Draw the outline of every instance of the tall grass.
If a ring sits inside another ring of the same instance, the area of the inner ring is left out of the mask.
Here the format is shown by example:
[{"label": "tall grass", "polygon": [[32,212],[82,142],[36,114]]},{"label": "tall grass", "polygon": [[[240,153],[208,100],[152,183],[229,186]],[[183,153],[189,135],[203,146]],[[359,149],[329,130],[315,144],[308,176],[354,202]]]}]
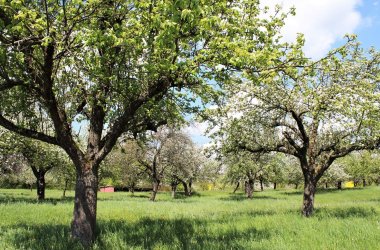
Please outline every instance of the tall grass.
[{"label": "tall grass", "polygon": [[[255,192],[253,200],[247,200],[242,193],[236,194],[215,191],[201,192],[189,198],[170,199],[170,193],[159,193],[157,203],[148,202],[148,193],[138,193],[133,197],[126,193],[99,193],[98,214],[98,236],[93,249],[380,249],[380,187],[369,187],[369,188],[338,191],[332,190],[326,191],[322,190],[317,193],[315,215],[311,218],[303,218],[300,214],[302,195],[299,191],[288,190]],[[73,206],[73,193],[69,193],[68,198],[61,200],[59,191],[47,190],[47,201],[40,203],[36,201],[35,194],[27,190],[0,190],[0,249],[81,249],[81,245],[70,238],[70,224]]]}]

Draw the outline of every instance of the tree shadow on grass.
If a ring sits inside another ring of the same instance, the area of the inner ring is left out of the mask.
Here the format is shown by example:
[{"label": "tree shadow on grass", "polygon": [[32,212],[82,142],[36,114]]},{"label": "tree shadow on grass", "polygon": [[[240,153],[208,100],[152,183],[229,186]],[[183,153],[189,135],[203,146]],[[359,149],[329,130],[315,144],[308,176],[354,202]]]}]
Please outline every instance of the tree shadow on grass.
[{"label": "tree shadow on grass", "polygon": [[[100,234],[97,241],[98,246],[102,249],[120,249],[128,247],[136,247],[146,249],[166,248],[171,249],[234,249],[239,248],[240,242],[248,240],[259,241],[270,237],[269,231],[259,230],[253,227],[245,230],[241,230],[231,229],[223,231],[221,230],[213,233],[207,230],[207,222],[202,220],[194,219],[159,219],[143,218],[135,223],[119,221],[100,221],[99,226]],[[110,239],[108,235],[116,236],[119,240]]]},{"label": "tree shadow on grass", "polygon": [[[351,191],[357,190],[364,189],[360,187],[356,187],[358,188],[354,188],[340,189],[340,190],[335,188],[331,189],[333,188],[323,189],[325,188],[317,189],[316,194],[334,193],[349,192],[353,192]],[[297,195],[301,195],[303,194],[303,190],[296,190],[294,191],[288,191],[282,192],[282,194],[288,196]]]},{"label": "tree shadow on grass", "polygon": [[254,194],[252,199],[248,199],[245,194],[230,194],[229,196],[225,197],[218,198],[221,200],[226,201],[238,201],[255,200],[275,200],[284,199],[282,198],[273,197],[269,196],[261,195],[258,196]]},{"label": "tree shadow on grass", "polygon": [[69,225],[52,225],[48,224],[44,225],[39,225],[19,224],[14,226],[8,227],[4,226],[0,227],[0,238],[3,239],[3,244],[4,244],[15,249],[49,249],[64,250],[68,249],[72,250],[83,249],[83,248],[79,242],[71,238],[70,235],[71,234]]},{"label": "tree shadow on grass", "polygon": [[44,198],[46,199],[40,201],[33,197],[29,196],[25,196],[19,195],[21,196],[16,196],[13,194],[9,195],[5,194],[0,195],[0,204],[5,203],[21,203],[40,204],[44,204],[48,203],[51,204],[56,205],[59,203],[63,203],[72,202],[74,201],[74,197],[51,198]]},{"label": "tree shadow on grass", "polygon": [[355,217],[358,218],[366,218],[373,217],[378,215],[376,211],[373,207],[363,208],[365,207],[358,207],[336,208],[329,208],[323,207],[325,208],[319,208],[315,209],[314,216],[321,219],[326,218],[330,218],[332,217],[340,219],[351,218]]},{"label": "tree shadow on grass", "polygon": [[149,194],[136,194],[132,195],[129,195],[128,198],[137,199],[141,198],[148,199],[150,197]]},{"label": "tree shadow on grass", "polygon": [[[94,244],[94,249],[127,249],[131,248],[152,249],[160,248],[175,249],[240,249],[244,248],[241,244],[247,241],[255,241],[259,242],[270,237],[269,231],[265,230],[260,230],[253,227],[241,230],[233,227],[224,229],[214,228],[210,231],[207,221],[196,219],[159,219],[143,218],[138,221],[133,223],[126,221],[113,220],[109,221],[99,221],[97,231],[98,237]],[[70,230],[69,225],[40,225],[18,224],[18,225],[7,227],[6,226],[0,227],[0,238],[4,240],[5,246],[17,249],[71,249],[69,250],[83,249],[79,242],[74,240],[70,236]]]},{"label": "tree shadow on grass", "polygon": [[131,194],[120,196],[98,196],[98,201],[124,201],[128,199],[149,199],[150,196],[151,195],[143,193],[145,194],[137,194],[131,195]]}]

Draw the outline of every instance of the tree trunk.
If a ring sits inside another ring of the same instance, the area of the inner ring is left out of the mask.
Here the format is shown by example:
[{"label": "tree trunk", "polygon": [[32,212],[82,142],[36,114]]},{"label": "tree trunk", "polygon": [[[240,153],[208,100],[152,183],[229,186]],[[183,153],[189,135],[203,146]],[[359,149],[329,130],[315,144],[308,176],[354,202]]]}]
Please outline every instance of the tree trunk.
[{"label": "tree trunk", "polygon": [[305,178],[304,188],[303,203],[302,214],[307,217],[311,216],[313,212],[314,206],[314,200],[316,189],[316,185],[317,183],[318,182],[313,179]]},{"label": "tree trunk", "polygon": [[363,187],[366,187],[366,180],[367,179],[363,178]]},{"label": "tree trunk", "polygon": [[295,184],[295,189],[298,189],[298,183]]},{"label": "tree trunk", "polygon": [[262,192],[264,189],[263,184],[263,180],[264,179],[260,178],[260,188]]},{"label": "tree trunk", "polygon": [[277,183],[275,181],[273,184],[273,188],[275,191],[277,187]]},{"label": "tree trunk", "polygon": [[338,181],[337,184],[337,189],[340,190],[342,189],[342,181]]},{"label": "tree trunk", "polygon": [[171,187],[172,191],[172,194],[171,195],[173,199],[174,199],[176,195],[177,185],[176,183],[172,183]]},{"label": "tree trunk", "polygon": [[159,180],[153,180],[152,186],[153,188],[151,195],[150,200],[154,202],[156,197],[157,191],[158,193],[159,184]]},{"label": "tree trunk", "polygon": [[237,182],[237,184],[233,192],[233,193],[237,193],[236,192],[238,189],[240,185],[240,182]]},{"label": "tree trunk", "polygon": [[131,196],[133,197],[134,196],[135,184],[131,184],[129,188],[130,193],[131,191]]},{"label": "tree trunk", "polygon": [[359,182],[356,178],[354,181],[354,187],[357,187],[359,183]]},{"label": "tree trunk", "polygon": [[39,201],[41,201],[45,199],[45,189],[46,185],[45,180],[45,172],[42,170],[41,169],[38,173],[37,178],[37,196]]},{"label": "tree trunk", "polygon": [[185,194],[186,196],[190,196],[189,190],[186,182],[182,180],[181,179],[182,186],[183,184]]},{"label": "tree trunk", "polygon": [[325,189],[328,189],[328,183],[326,181],[325,185]]},{"label": "tree trunk", "polygon": [[252,199],[253,197],[254,185],[254,181],[251,179],[249,179],[246,183],[246,188],[247,198]]},{"label": "tree trunk", "polygon": [[188,186],[189,188],[189,196],[193,195],[192,194],[192,179],[190,179],[189,182]]},{"label": "tree trunk", "polygon": [[80,241],[85,247],[89,247],[95,239],[96,218],[97,202],[98,178],[97,167],[89,167],[85,165],[82,169],[77,168],[77,172],[75,192],[75,198],[73,218],[72,225],[71,223],[72,236]]},{"label": "tree trunk", "polygon": [[70,179],[66,179],[65,182],[63,193],[62,198],[65,198],[66,196],[65,197],[66,193],[68,184],[69,180]]}]

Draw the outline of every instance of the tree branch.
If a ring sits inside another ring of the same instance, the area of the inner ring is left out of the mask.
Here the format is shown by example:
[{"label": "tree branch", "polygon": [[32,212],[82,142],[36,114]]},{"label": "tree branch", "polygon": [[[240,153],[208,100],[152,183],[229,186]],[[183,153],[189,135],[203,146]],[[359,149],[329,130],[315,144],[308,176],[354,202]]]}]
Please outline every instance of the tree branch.
[{"label": "tree branch", "polygon": [[298,152],[300,152],[302,149],[295,141],[287,131],[284,131],[283,134],[285,138],[294,149]]},{"label": "tree branch", "polygon": [[308,145],[309,143],[309,137],[308,137],[304,126],[302,122],[302,120],[298,114],[293,110],[290,111],[293,118],[296,122],[299,130],[300,130],[301,135],[305,145]]},{"label": "tree branch", "polygon": [[16,86],[20,86],[24,84],[24,82],[19,80],[17,80],[5,79],[5,83],[1,84],[0,85],[0,92],[4,91],[8,89],[10,89]]},{"label": "tree branch", "polygon": [[8,120],[1,114],[0,115],[0,125],[9,130],[16,133],[29,138],[35,139],[56,145],[60,145],[57,139],[58,138],[53,137],[37,131],[20,127]]}]

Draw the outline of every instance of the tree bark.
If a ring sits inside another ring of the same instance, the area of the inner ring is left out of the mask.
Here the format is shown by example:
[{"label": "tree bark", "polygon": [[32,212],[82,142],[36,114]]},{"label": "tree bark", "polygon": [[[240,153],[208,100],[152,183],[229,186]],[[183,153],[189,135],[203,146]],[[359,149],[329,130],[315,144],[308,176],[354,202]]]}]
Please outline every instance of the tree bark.
[{"label": "tree bark", "polygon": [[45,199],[45,189],[46,185],[45,178],[45,171],[41,170],[39,172],[38,170],[37,181],[37,196],[39,201],[41,201]]},{"label": "tree bark", "polygon": [[186,182],[182,180],[180,180],[181,184],[183,185],[184,191],[186,196],[190,196],[189,189]]},{"label": "tree bark", "polygon": [[75,191],[75,200],[74,205],[73,220],[71,224],[72,236],[80,241],[85,247],[89,247],[93,242],[95,238],[97,203],[98,179],[98,174],[97,167],[89,167],[84,164],[84,165],[81,169],[77,168],[77,175]]},{"label": "tree bark", "polygon": [[158,193],[159,183],[160,183],[159,180],[153,180],[152,186],[153,188],[150,199],[150,201],[153,201],[154,202],[156,197],[157,191]]},{"label": "tree bark", "polygon": [[273,184],[273,188],[275,191],[277,187],[277,183],[275,181]]},{"label": "tree bark", "polygon": [[302,214],[307,217],[311,216],[313,212],[314,206],[314,200],[316,189],[316,187],[317,181],[311,178],[305,178],[304,188],[303,203]]},{"label": "tree bark", "polygon": [[236,192],[238,189],[240,185],[240,182],[237,182],[237,184],[233,192],[233,193],[237,193]]},{"label": "tree bark", "polygon": [[247,198],[252,199],[253,197],[254,185],[254,181],[251,179],[249,179],[246,183],[246,190]]},{"label": "tree bark", "polygon": [[176,195],[177,185],[176,183],[172,183],[171,187],[172,191],[171,197],[174,199]]}]

